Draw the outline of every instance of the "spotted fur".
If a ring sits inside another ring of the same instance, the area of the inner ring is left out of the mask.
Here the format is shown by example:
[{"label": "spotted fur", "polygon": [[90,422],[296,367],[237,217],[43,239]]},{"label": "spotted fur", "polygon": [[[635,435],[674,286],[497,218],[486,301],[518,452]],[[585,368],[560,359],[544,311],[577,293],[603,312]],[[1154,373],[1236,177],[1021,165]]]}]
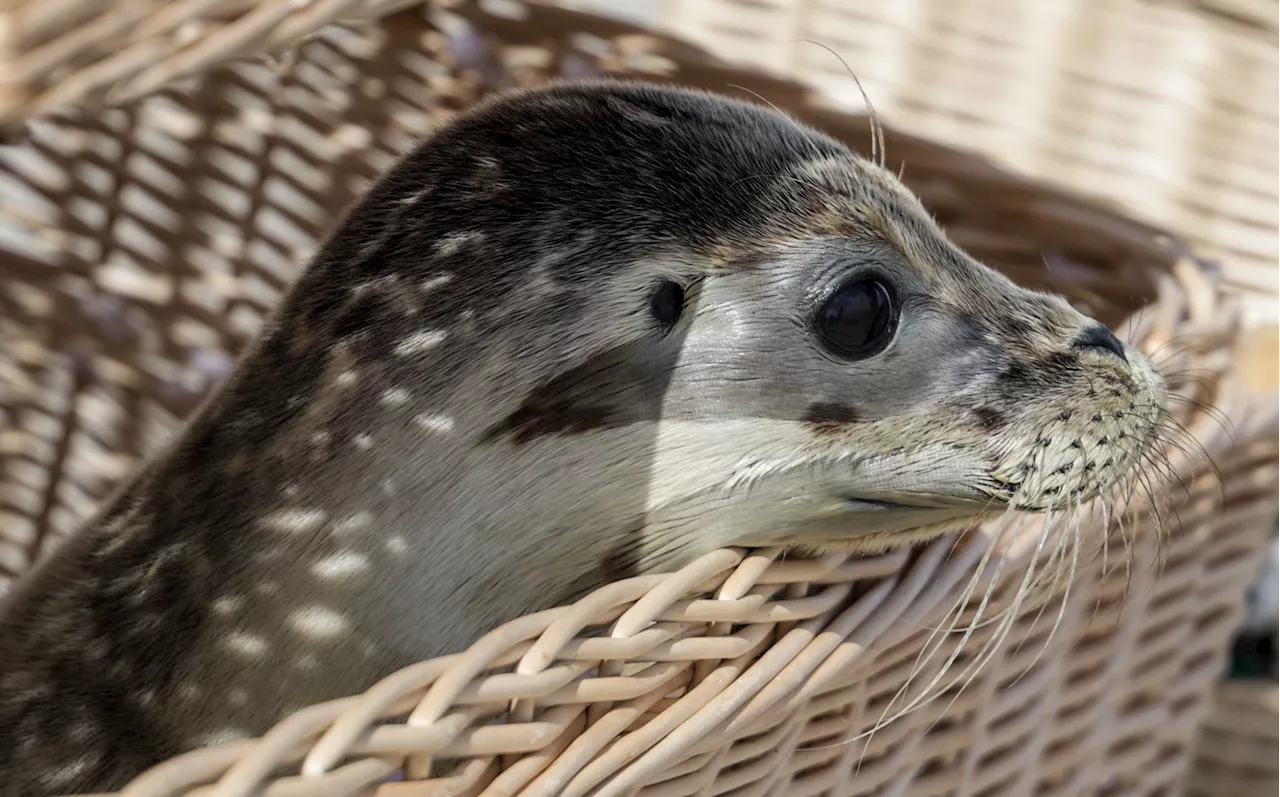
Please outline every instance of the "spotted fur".
[{"label": "spotted fur", "polygon": [[[1094,323],[1059,298],[1026,291],[959,251],[891,173],[771,110],[699,93],[605,82],[507,94],[465,113],[390,170],[321,249],[222,391],[82,532],[16,590],[0,620],[0,795],[11,797],[116,789],[145,766],[199,744],[261,733],[289,710],[361,690],[399,666],[461,648],[502,621],[562,601],[607,579],[671,568],[725,544],[841,545],[867,550],[904,543],[1009,506],[1039,510],[1094,496],[1128,472],[1150,444],[1164,409],[1164,383],[1137,351],[1122,358],[1071,344]],[[838,361],[815,345],[807,320],[821,291],[868,268],[896,284],[904,312],[895,340],[881,355],[855,363]],[[663,279],[686,287],[686,309],[673,329],[658,328],[646,313],[648,292]]]}]

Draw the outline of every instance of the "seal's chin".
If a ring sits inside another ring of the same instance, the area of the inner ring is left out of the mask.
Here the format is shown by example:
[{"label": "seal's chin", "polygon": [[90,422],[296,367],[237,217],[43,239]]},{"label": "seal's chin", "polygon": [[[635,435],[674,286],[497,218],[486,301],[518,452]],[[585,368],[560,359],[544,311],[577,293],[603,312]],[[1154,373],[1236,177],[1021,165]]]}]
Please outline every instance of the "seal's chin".
[{"label": "seal's chin", "polygon": [[968,504],[958,505],[930,505],[890,500],[851,497],[842,499],[839,511],[827,533],[845,537],[864,537],[870,534],[912,533],[922,528],[928,528],[981,514],[981,507]]},{"label": "seal's chin", "polygon": [[993,507],[1002,508],[1003,504],[999,500],[990,498],[974,499],[928,496],[879,497],[845,496],[840,499],[841,507],[844,511],[856,514],[882,512],[894,513],[943,511],[964,512],[980,510],[984,507]]}]

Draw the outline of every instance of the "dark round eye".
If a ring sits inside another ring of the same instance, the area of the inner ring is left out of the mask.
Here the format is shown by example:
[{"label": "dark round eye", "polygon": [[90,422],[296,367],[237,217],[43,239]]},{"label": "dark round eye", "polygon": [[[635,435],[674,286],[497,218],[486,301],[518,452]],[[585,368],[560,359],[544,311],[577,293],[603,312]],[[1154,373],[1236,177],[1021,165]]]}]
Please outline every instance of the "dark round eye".
[{"label": "dark round eye", "polygon": [[872,278],[844,284],[828,297],[820,307],[814,321],[815,331],[820,341],[832,354],[848,360],[865,359],[883,351],[892,340],[898,322],[899,310],[893,290],[884,283]]},{"label": "dark round eye", "polygon": [[655,287],[649,297],[649,308],[653,317],[664,329],[672,327],[679,320],[683,307],[685,296],[683,287],[672,281],[664,281]]}]

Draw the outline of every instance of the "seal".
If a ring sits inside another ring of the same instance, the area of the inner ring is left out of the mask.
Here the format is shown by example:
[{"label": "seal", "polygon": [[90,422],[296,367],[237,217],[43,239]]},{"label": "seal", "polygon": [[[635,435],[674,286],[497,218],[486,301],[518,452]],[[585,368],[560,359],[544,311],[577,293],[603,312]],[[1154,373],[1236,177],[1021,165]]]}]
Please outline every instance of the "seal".
[{"label": "seal", "polygon": [[709,94],[637,83],[597,82],[502,94],[459,116],[389,170],[323,245],[229,379],[167,448],[14,592],[0,623],[0,794],[21,796],[116,789],[147,766],[193,747],[261,733],[293,709],[360,691],[398,667],[461,649],[501,622],[564,601],[610,579],[675,568],[716,547],[787,545],[872,551],[913,543],[1011,508],[1037,511],[1077,505],[1108,489],[1138,464],[1157,438],[1167,402],[1163,380],[1150,362],[1061,298],[1025,290],[958,249],[893,173],[775,111]]}]

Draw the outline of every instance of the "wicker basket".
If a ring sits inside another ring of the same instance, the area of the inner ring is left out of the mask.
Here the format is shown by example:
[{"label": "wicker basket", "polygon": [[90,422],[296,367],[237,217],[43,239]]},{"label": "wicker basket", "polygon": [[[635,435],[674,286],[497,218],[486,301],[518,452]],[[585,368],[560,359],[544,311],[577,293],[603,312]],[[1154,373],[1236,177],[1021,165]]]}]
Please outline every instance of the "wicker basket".
[{"label": "wicker basket", "polygon": [[1280,789],[1280,766],[1277,753],[1280,743],[1276,728],[1280,722],[1280,705],[1275,681],[1242,680],[1224,683],[1215,693],[1211,712],[1201,729],[1194,768],[1187,793],[1189,797],[1270,797]]},{"label": "wicker basket", "polygon": [[[1199,445],[1171,451],[1177,476],[1154,488],[1160,511],[1135,500],[1120,527],[1092,517],[1091,538],[1132,541],[1130,557],[1087,558],[1062,605],[1015,615],[1005,644],[986,650],[998,625],[984,624],[962,646],[952,673],[974,676],[867,736],[908,682],[921,687],[952,650],[922,659],[931,631],[977,569],[975,553],[1000,524],[919,551],[863,560],[779,558],[779,551],[717,551],[676,574],[620,581],[570,606],[519,619],[486,636],[465,653],[413,666],[352,697],[305,709],[257,740],[191,753],[154,769],[123,792],[128,795],[689,795],[994,795],[1165,794],[1179,791],[1252,573],[1276,512],[1276,400],[1247,393],[1233,370],[1238,314],[1220,291],[1216,274],[1159,231],[946,147],[891,132],[888,155],[960,245],[1024,284],[1059,291],[1114,326],[1158,357],[1183,401],[1173,408]],[[66,96],[80,105],[24,125],[0,172],[0,564],[16,574],[70,529],[190,412],[258,328],[312,246],[370,180],[429,127],[498,85],[535,84],[554,74],[627,73],[717,89],[745,86],[857,147],[867,141],[864,120],[817,107],[797,84],[728,67],[687,44],[593,17],[526,4],[503,16],[470,2],[373,19],[400,3],[174,3],[125,25],[120,14],[162,5],[45,1],[18,9],[37,21],[5,27],[66,45],[48,60],[94,88]],[[1033,558],[1035,518],[983,575],[998,587],[984,617],[1009,604],[1010,586]],[[223,61],[296,38],[339,15],[370,17],[367,24],[331,28],[270,60]],[[9,118],[52,107],[21,81]],[[427,772],[433,759],[454,762],[449,777],[404,782]],[[35,57],[37,37],[17,40],[22,58]]]}]

